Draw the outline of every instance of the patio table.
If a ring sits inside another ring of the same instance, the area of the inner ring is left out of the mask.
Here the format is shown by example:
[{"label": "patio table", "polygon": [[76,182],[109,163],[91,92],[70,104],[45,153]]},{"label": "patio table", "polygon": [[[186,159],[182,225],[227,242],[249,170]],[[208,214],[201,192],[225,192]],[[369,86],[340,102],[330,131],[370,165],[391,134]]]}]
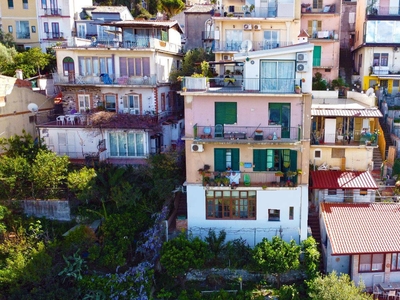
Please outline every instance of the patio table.
[{"label": "patio table", "polygon": [[389,282],[385,283],[380,283],[379,285],[382,290],[386,292],[390,291],[391,290],[400,290],[400,283],[398,282]]}]

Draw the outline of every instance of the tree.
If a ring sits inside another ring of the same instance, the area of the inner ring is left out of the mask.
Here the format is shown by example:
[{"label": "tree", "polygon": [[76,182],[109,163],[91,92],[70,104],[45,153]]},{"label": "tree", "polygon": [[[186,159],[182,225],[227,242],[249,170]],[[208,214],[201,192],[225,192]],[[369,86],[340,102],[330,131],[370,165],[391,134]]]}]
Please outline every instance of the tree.
[{"label": "tree", "polygon": [[219,231],[218,237],[215,231],[211,229],[209,229],[208,236],[204,240],[208,243],[208,247],[212,257],[210,262],[213,265],[219,264],[218,263],[221,258],[221,254],[229,247],[230,243],[225,243],[226,236],[226,232],[223,230]]},{"label": "tree", "polygon": [[304,257],[303,265],[307,275],[308,279],[311,280],[318,276],[319,273],[318,268],[319,270],[320,254],[317,248],[317,244],[314,238],[310,236],[305,240],[301,244]]},{"label": "tree", "polygon": [[46,67],[50,63],[52,59],[52,55],[47,53],[43,53],[40,48],[32,48],[28,50],[17,54],[14,58],[14,73],[16,69],[21,69],[25,77],[27,78],[31,77],[35,75],[40,75],[40,71]]},{"label": "tree", "polygon": [[17,51],[13,48],[8,47],[5,45],[0,43],[0,74],[8,74],[10,65],[13,65],[14,61],[14,57],[17,53]]},{"label": "tree", "polygon": [[301,248],[293,239],[288,243],[281,239],[280,237],[274,236],[271,241],[265,238],[261,242],[256,245],[253,251],[253,257],[256,267],[264,273],[273,275],[276,279],[279,288],[281,284],[281,275],[291,270],[294,270],[298,268],[300,264],[299,256]]},{"label": "tree", "polygon": [[345,274],[337,275],[335,271],[325,276],[318,276],[308,284],[308,291],[309,299],[314,300],[361,300],[373,299],[372,296],[364,292],[364,285],[361,281],[358,287],[350,278],[349,275]]},{"label": "tree", "polygon": [[10,33],[5,33],[1,28],[0,31],[0,43],[5,46],[9,48],[14,48],[15,46],[15,42],[12,34]]},{"label": "tree", "polygon": [[191,269],[203,266],[208,255],[207,248],[207,243],[206,243],[197,237],[190,239],[186,238],[184,232],[176,238],[164,243],[161,256],[161,264],[166,270],[168,275],[177,278],[183,289],[185,289],[186,275]]},{"label": "tree", "polygon": [[162,12],[166,14],[168,20],[172,17],[178,14],[184,10],[185,9],[185,5],[183,1],[179,0],[160,0],[160,12]]}]

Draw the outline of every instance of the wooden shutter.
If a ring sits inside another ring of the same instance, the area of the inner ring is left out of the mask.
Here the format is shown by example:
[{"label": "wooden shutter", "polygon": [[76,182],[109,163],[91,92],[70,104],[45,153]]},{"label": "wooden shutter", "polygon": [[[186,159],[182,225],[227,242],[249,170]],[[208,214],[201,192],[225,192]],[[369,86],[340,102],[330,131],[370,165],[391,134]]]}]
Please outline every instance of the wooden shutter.
[{"label": "wooden shutter", "polygon": [[231,169],[236,171],[239,170],[240,170],[239,164],[240,158],[240,153],[239,149],[233,148],[235,149],[231,149],[231,156],[232,162],[231,160],[232,166],[231,164]]},{"label": "wooden shutter", "polygon": [[313,57],[313,66],[321,66],[321,46],[314,46]]},{"label": "wooden shutter", "polygon": [[226,171],[226,150],[224,149],[215,148],[214,151],[214,166],[215,171],[221,172]]},{"label": "wooden shutter", "polygon": [[257,149],[253,150],[253,165],[254,163],[253,171],[265,171],[266,169],[266,157],[267,157],[265,149]]},{"label": "wooden shutter", "polygon": [[290,170],[293,171],[297,171],[297,151],[293,150],[290,150]]},{"label": "wooden shutter", "polygon": [[215,124],[233,124],[237,122],[237,103],[235,102],[216,102],[215,105]]}]

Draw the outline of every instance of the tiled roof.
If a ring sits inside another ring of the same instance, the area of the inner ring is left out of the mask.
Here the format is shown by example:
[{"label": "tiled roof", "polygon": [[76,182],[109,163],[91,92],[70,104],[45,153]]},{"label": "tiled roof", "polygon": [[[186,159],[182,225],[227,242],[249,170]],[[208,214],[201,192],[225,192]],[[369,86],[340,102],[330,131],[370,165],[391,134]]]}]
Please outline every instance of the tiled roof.
[{"label": "tiled roof", "polygon": [[312,108],[311,111],[311,115],[314,116],[330,116],[335,117],[333,116],[348,117],[381,117],[383,116],[379,110],[375,108],[371,109],[325,109],[327,108],[320,109]]},{"label": "tiled roof", "polygon": [[400,251],[400,204],[394,203],[321,203],[321,212],[332,248],[332,255],[338,255],[372,253],[387,253]]},{"label": "tiled roof", "polygon": [[312,189],[378,189],[376,182],[371,174],[367,171],[336,171],[323,170],[319,171],[311,171],[311,185],[310,183]]},{"label": "tiled roof", "polygon": [[184,12],[187,13],[210,13],[213,7],[213,5],[193,5],[193,6],[189,8]]}]

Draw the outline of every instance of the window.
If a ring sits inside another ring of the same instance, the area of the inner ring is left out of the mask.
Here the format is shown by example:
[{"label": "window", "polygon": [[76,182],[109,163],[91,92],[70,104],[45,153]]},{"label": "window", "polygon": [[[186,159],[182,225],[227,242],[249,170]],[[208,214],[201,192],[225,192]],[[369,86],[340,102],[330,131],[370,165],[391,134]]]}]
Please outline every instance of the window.
[{"label": "window", "polygon": [[322,2],[324,1],[320,0],[313,0],[313,8],[316,9],[322,9]]},{"label": "window", "polygon": [[14,1],[12,0],[8,0],[8,7],[9,9],[13,9],[14,7]]},{"label": "window", "polygon": [[141,110],[140,109],[140,99],[139,95],[126,95],[128,96],[124,96],[124,108],[127,109],[128,109],[129,113],[139,115]]},{"label": "window", "polygon": [[22,0],[23,5],[23,9],[28,9],[28,0]]},{"label": "window", "polygon": [[41,8],[47,8],[47,4],[46,1],[48,0],[41,0]]},{"label": "window", "polygon": [[237,103],[235,102],[216,102],[215,105],[215,124],[233,124],[237,122]]},{"label": "window", "polygon": [[108,112],[109,111],[115,112],[116,110],[116,95],[105,95],[105,108]]},{"label": "window", "polygon": [[44,32],[47,33],[49,32],[49,26],[48,22],[44,22],[43,24],[44,26]]},{"label": "window", "polygon": [[290,104],[288,103],[270,103],[269,106],[269,122],[268,120],[269,125],[277,125],[288,126],[290,119]]},{"label": "window", "polygon": [[321,152],[321,150],[315,150],[314,153],[314,158],[316,159],[320,159],[322,155]]},{"label": "window", "polygon": [[163,113],[166,109],[165,94],[166,93],[161,93],[161,111],[163,111]]},{"label": "window", "polygon": [[36,33],[36,26],[31,26],[31,29],[32,33]]},{"label": "window", "polygon": [[111,78],[114,73],[113,69],[112,58],[110,57],[86,57],[80,56],[78,57],[78,61],[79,75],[82,76],[92,75],[95,76],[100,76],[100,74],[106,74],[110,75]]},{"label": "window", "polygon": [[289,220],[293,220],[294,218],[294,207],[290,206],[292,207],[289,207]]},{"label": "window", "polygon": [[222,191],[212,190],[208,190],[206,193],[206,219],[256,219],[256,191],[249,191],[227,190]]},{"label": "window", "polygon": [[264,32],[264,49],[270,49],[279,47],[279,31],[271,30],[267,30],[265,31]]},{"label": "window", "polygon": [[294,89],[295,75],[295,60],[291,61],[261,61],[260,82],[260,89],[262,92],[287,93],[293,93]]},{"label": "window", "polygon": [[30,39],[29,21],[16,21],[16,35],[17,39]]},{"label": "window", "polygon": [[391,270],[398,271],[400,271],[400,253],[392,253],[391,268]]},{"label": "window", "polygon": [[388,66],[388,53],[374,53],[373,64],[373,66]]},{"label": "window", "polygon": [[12,26],[8,26],[8,32],[11,33],[13,32],[13,27]]},{"label": "window", "polygon": [[87,109],[90,109],[90,99],[89,95],[83,94],[85,95],[78,95],[79,111],[80,113],[84,113]]},{"label": "window", "polygon": [[143,157],[146,155],[145,150],[145,144],[144,133],[128,132],[124,132],[110,132],[109,134],[110,152],[110,156],[115,157]]},{"label": "window", "polygon": [[120,63],[120,75],[123,76],[149,76],[150,74],[150,62],[149,58],[143,57],[145,58],[134,58],[120,57],[119,61]]},{"label": "window", "polygon": [[60,33],[59,24],[58,22],[53,22],[51,23],[52,31],[52,38],[54,39],[59,38],[61,37]]},{"label": "window", "polygon": [[74,71],[74,62],[72,58],[70,57],[65,57],[63,60],[63,72],[64,76],[68,76],[71,72],[73,75]]},{"label": "window", "polygon": [[328,189],[328,195],[337,195],[337,190],[335,189]]},{"label": "window", "polygon": [[276,209],[269,209],[268,212],[268,221],[280,221],[280,210]]},{"label": "window", "polygon": [[322,31],[322,21],[318,20],[309,20],[308,23],[308,33],[309,33],[311,38],[317,38],[318,36],[318,32],[321,31]]},{"label": "window", "polygon": [[240,159],[239,158],[240,154],[239,149],[234,148],[230,149],[215,148],[214,151],[214,165],[215,171],[221,172],[225,171],[229,168],[236,171],[240,170],[239,163]]},{"label": "window", "polygon": [[281,171],[285,172],[289,170],[293,171],[297,171],[297,151],[293,150],[283,149],[253,149],[253,165],[254,163],[253,171]]},{"label": "window", "polygon": [[384,254],[363,254],[365,255],[360,255],[359,270],[359,272],[384,271]]},{"label": "window", "polygon": [[86,24],[78,24],[78,33],[77,31],[78,35],[77,33],[78,38],[86,38]]}]

